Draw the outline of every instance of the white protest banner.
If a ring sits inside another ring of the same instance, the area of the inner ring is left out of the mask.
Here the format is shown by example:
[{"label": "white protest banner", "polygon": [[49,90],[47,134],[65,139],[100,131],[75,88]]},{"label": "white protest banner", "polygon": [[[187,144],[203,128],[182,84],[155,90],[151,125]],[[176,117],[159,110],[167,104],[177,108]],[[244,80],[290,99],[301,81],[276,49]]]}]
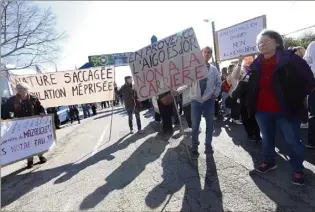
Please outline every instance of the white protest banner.
[{"label": "white protest banner", "polygon": [[1,156],[1,166],[10,164],[21,160],[37,154],[45,152],[52,148],[56,139],[53,117],[52,115],[46,115],[42,116],[35,116],[23,118],[1,121],[1,149],[2,147]]},{"label": "white protest banner", "polygon": [[219,61],[229,60],[237,58],[242,55],[243,56],[252,55],[258,53],[258,50],[256,44],[256,37],[262,30],[266,28],[266,16],[264,15],[238,24],[227,28],[216,31],[216,36],[215,40],[216,42],[217,50],[216,54]]},{"label": "white protest banner", "polygon": [[194,82],[207,77],[208,72],[193,28],[189,28],[150,45],[135,52],[129,54],[129,62],[139,99],[141,101],[161,94],[184,85],[190,85]]},{"label": "white protest banner", "polygon": [[114,88],[114,66],[110,66],[106,67],[95,67],[87,69],[69,71],[59,72],[54,72],[32,75],[18,75],[10,76],[10,83],[14,89],[18,82],[25,82],[29,84],[30,88],[30,93],[38,97],[44,107],[52,107],[68,105],[82,104],[113,100]]}]

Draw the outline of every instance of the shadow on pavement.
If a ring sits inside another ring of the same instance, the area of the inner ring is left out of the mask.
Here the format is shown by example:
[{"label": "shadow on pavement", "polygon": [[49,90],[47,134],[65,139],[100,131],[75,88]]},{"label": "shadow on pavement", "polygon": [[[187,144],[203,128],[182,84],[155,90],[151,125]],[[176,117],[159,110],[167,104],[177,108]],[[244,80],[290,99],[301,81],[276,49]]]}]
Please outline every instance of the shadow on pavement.
[{"label": "shadow on pavement", "polygon": [[[289,162],[288,151],[288,147],[280,131],[278,131],[276,137],[276,147],[279,151],[276,156],[276,160],[278,167],[276,170],[263,174],[258,173],[254,170],[250,171],[250,176],[259,189],[269,197],[273,201],[277,204],[277,212],[284,211],[315,211],[315,177],[314,170],[304,169],[306,179],[305,186],[301,187],[291,184],[291,175],[292,169]],[[227,134],[231,137],[234,144],[242,147],[246,151],[248,152],[252,159],[255,166],[257,166],[262,159],[262,144],[248,141],[246,133],[242,125],[229,124],[227,127],[223,122],[223,126],[226,130]],[[306,149],[305,160],[314,165],[315,152],[311,150]],[[301,135],[303,141],[306,137],[302,129]]]},{"label": "shadow on pavement", "polygon": [[[112,110],[108,110],[110,111],[105,111],[102,113],[106,113],[104,115],[96,117],[95,119],[94,117],[94,120],[101,119],[112,115]],[[122,115],[127,114],[126,110],[123,108],[118,108],[120,109],[113,110],[113,115],[116,114],[120,114]],[[98,114],[100,114],[99,112]]]},{"label": "shadow on pavement", "polygon": [[143,129],[145,130],[143,134],[139,134],[137,133],[129,137],[129,133],[125,135],[119,139],[114,143],[108,147],[98,152],[94,155],[79,163],[75,164],[73,164],[71,168],[67,170],[65,174],[57,179],[54,183],[57,184],[65,182],[69,180],[81,171],[103,160],[107,160],[109,161],[114,159],[115,158],[112,154],[120,150],[122,150],[126,148],[131,144],[136,142],[136,141],[145,137],[149,134],[148,130],[146,130],[149,126],[148,124],[147,127]]},{"label": "shadow on pavement", "polygon": [[157,134],[155,137],[151,136],[140,145],[132,154],[128,159],[122,163],[120,167],[113,172],[105,179],[107,183],[102,186],[98,188],[84,199],[80,206],[81,210],[89,209],[93,208],[106,198],[108,194],[115,190],[119,190],[124,188],[128,185],[140,175],[148,164],[153,162],[158,159],[165,149],[171,136],[172,135],[165,135]]},{"label": "shadow on pavement", "polygon": [[[186,147],[181,142],[177,147],[168,149],[162,161],[163,173],[163,181],[149,192],[145,200],[147,205],[152,209],[155,209],[164,204],[162,211],[164,211],[174,194],[184,187],[185,187],[185,191],[183,199],[179,199],[178,201],[183,201],[181,211],[223,211],[222,200],[222,195],[219,184],[215,163],[212,155],[207,155],[206,160],[206,166],[201,168],[202,170],[206,170],[204,187],[202,190],[199,171],[198,159],[192,160],[191,165],[188,161],[187,156],[183,157],[180,155],[186,155]],[[203,165],[205,161],[200,160]]]},{"label": "shadow on pavement", "polygon": [[72,164],[68,164],[54,168],[38,171],[28,173],[19,175],[12,176],[12,175],[2,178],[1,189],[1,207],[4,207],[8,205],[17,200],[26,194],[30,192],[35,188],[47,183],[48,182],[57,177],[68,169],[71,168]]}]

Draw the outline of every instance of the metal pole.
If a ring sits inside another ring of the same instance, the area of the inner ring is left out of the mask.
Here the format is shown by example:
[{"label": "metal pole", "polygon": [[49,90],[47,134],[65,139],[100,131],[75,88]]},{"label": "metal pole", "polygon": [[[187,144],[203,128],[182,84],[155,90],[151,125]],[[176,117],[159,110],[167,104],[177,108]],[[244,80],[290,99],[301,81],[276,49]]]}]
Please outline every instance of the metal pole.
[{"label": "metal pole", "polygon": [[215,61],[215,65],[219,72],[220,70],[220,68],[218,63],[217,54],[217,48],[218,48],[216,44],[215,37],[216,36],[215,29],[215,23],[216,22],[212,21],[212,27],[213,41],[215,56],[214,54]]}]

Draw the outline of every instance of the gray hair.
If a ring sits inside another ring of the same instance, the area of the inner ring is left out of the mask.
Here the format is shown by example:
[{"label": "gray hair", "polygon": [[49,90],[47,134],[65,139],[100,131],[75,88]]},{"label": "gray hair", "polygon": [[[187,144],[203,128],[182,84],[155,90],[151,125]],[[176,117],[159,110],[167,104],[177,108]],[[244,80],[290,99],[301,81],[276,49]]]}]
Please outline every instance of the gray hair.
[{"label": "gray hair", "polygon": [[277,32],[273,30],[269,30],[265,29],[266,30],[262,30],[257,37],[256,42],[258,44],[262,36],[266,36],[274,40],[275,40],[275,42],[280,46],[277,48],[283,51],[285,50],[283,37]]},{"label": "gray hair", "polygon": [[27,91],[31,90],[30,89],[30,87],[27,83],[23,82],[19,82],[18,84],[17,82],[16,89],[20,88],[23,89],[25,89]]}]

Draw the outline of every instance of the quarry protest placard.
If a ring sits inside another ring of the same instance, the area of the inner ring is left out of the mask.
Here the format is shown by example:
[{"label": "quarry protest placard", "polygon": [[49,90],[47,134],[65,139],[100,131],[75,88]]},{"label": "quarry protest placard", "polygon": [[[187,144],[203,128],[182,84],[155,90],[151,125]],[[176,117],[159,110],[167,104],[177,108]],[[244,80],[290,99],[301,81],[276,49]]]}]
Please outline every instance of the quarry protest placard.
[{"label": "quarry protest placard", "polygon": [[204,60],[193,28],[189,28],[166,38],[156,42],[137,51],[129,54],[129,63],[135,84],[139,99],[141,101],[177,88],[183,85],[190,85],[194,82],[204,78],[208,76],[208,71]]}]

